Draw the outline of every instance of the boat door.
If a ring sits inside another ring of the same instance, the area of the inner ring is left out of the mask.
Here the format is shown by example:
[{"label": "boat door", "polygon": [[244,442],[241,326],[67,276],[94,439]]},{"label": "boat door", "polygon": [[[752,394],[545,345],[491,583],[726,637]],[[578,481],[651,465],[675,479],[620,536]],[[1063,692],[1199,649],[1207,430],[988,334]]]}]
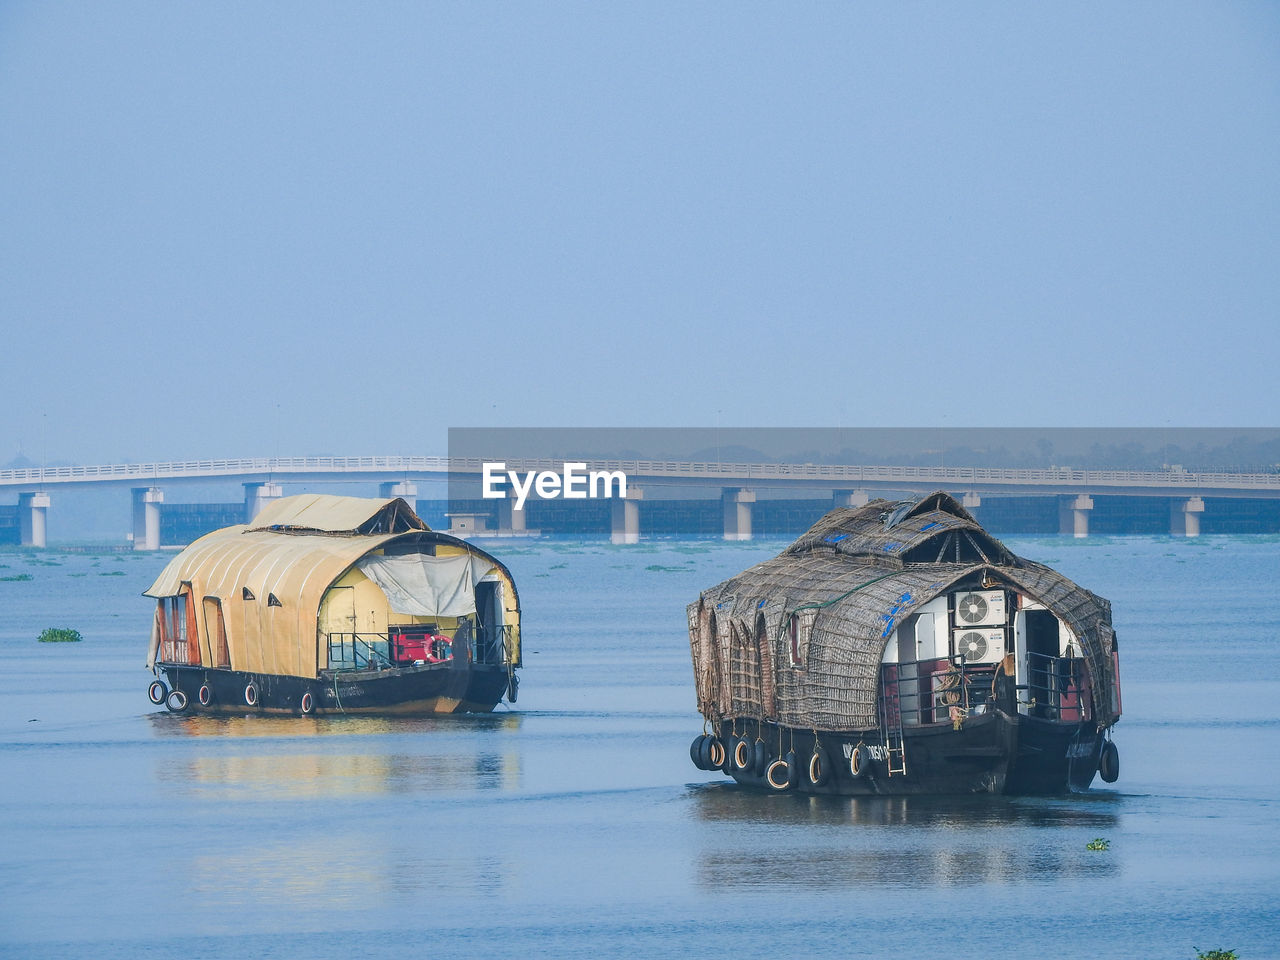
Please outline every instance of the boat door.
[{"label": "boat door", "polygon": [[356,624],[355,589],[351,586],[340,586],[329,588],[322,601],[318,616],[318,639],[317,664],[332,666],[339,664],[354,665]]},{"label": "boat door", "polygon": [[475,597],[477,618],[476,663],[499,664],[504,661],[503,638],[503,618],[501,582],[495,579],[483,579],[475,585]]}]

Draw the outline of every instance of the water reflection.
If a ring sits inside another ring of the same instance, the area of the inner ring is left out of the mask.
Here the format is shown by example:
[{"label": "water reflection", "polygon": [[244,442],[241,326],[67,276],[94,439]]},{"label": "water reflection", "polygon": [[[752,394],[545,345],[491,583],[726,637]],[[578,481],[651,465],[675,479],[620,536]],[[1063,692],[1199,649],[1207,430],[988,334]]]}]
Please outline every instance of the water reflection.
[{"label": "water reflection", "polygon": [[951,827],[961,828],[1007,825],[1042,827],[1083,826],[1100,829],[1117,827],[1119,796],[1107,792],[1060,797],[1012,797],[991,795],[840,797],[767,793],[722,783],[711,783],[690,789],[698,818],[709,821],[736,820],[778,824],[804,824]]},{"label": "water reflection", "polygon": [[863,886],[944,886],[989,883],[1006,884],[1117,876],[1120,868],[1115,854],[1086,850],[1087,840],[1120,827],[1115,797],[1015,798],[995,796],[835,798],[764,794],[717,784],[690,790],[698,818],[711,824],[746,828],[707,832],[695,869],[698,883],[709,887],[779,885],[826,887]]},{"label": "water reflection", "polygon": [[327,718],[171,716],[156,714],[152,726],[161,736],[198,738],[199,751],[184,750],[182,758],[156,754],[155,778],[157,782],[206,798],[256,800],[338,797],[372,794],[469,793],[480,791],[516,791],[521,785],[521,759],[515,744],[497,743],[490,735],[494,729],[518,730],[521,722],[518,714],[464,718]]}]

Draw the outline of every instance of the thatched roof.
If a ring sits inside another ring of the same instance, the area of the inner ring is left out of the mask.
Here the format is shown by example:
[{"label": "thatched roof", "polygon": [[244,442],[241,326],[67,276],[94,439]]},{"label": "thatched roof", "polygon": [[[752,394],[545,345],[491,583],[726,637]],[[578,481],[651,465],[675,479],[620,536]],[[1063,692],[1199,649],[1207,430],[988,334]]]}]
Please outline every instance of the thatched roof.
[{"label": "thatched roof", "polygon": [[[778,556],[706,590],[689,609],[690,634],[700,710],[709,717],[775,719],[784,724],[821,730],[870,729],[878,724],[876,701],[880,665],[886,643],[898,625],[922,605],[963,580],[978,577],[1005,584],[1036,600],[1066,622],[1080,640],[1098,691],[1111,689],[1113,641],[1108,603],[1050,568],[1018,557],[984,530],[956,500],[943,492],[899,504],[879,499],[863,507],[834,509]],[[796,615],[805,647],[798,665],[792,665],[788,623]],[[1100,693],[1094,716],[1105,723],[1114,718],[1114,710]]]}]

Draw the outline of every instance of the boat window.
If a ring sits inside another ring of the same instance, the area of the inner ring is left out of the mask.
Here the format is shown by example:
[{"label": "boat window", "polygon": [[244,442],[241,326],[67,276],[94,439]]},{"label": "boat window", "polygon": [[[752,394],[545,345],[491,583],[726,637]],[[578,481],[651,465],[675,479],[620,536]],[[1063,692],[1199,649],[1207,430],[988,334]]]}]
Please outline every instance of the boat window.
[{"label": "boat window", "polygon": [[230,667],[230,663],[225,622],[221,600],[214,597],[205,597],[203,602],[206,637],[206,644],[215,667],[225,669]]},{"label": "boat window", "polygon": [[256,599],[256,598],[252,591],[247,586],[242,588],[242,600],[249,601]]},{"label": "boat window", "polygon": [[268,598],[268,607],[281,607],[282,605],[281,601],[276,597],[274,593],[269,593]]}]

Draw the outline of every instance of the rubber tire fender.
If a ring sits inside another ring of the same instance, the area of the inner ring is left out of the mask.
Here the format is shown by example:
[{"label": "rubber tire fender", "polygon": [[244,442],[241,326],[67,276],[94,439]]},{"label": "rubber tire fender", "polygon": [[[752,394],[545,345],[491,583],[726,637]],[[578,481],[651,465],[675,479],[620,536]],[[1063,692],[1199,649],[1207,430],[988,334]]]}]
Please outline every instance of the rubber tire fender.
[{"label": "rubber tire fender", "polygon": [[1113,741],[1108,740],[1104,743],[1099,760],[1099,772],[1104,782],[1111,783],[1115,782],[1120,774],[1120,763],[1118,749]]},{"label": "rubber tire fender", "polygon": [[303,716],[309,716],[313,714],[315,710],[315,701],[314,697],[310,691],[305,691],[302,695],[299,702],[299,710]]},{"label": "rubber tire fender", "polygon": [[166,685],[162,680],[156,679],[149,685],[148,692],[148,696],[152,703],[158,706],[166,703],[169,690]]},{"label": "rubber tire fender", "polygon": [[752,772],[754,767],[754,756],[753,743],[745,736],[735,739],[733,751],[733,766],[734,770],[746,773]]},{"label": "rubber tire fender", "polygon": [[690,758],[694,765],[699,769],[705,770],[704,761],[702,757],[702,748],[707,738],[707,734],[702,734],[695,737],[690,745]]},{"label": "rubber tire fender", "polygon": [[769,766],[769,762],[768,748],[762,739],[759,739],[754,742],[752,772],[757,776],[764,776]]},{"label": "rubber tire fender", "polygon": [[814,786],[824,786],[829,781],[831,774],[831,764],[826,750],[815,741],[814,750],[809,759],[807,773],[809,783]]},{"label": "rubber tire fender", "polygon": [[509,703],[514,704],[518,701],[519,679],[515,674],[511,674],[506,692]]},{"label": "rubber tire fender", "polygon": [[202,706],[207,707],[212,703],[213,697],[211,686],[207,683],[203,683],[199,689],[197,696],[198,703]]},{"label": "rubber tire fender", "polygon": [[188,696],[184,691],[174,688],[166,697],[165,704],[168,710],[176,714],[184,712],[189,705],[189,700]]},{"label": "rubber tire fender", "polygon": [[766,769],[765,778],[767,785],[774,790],[781,792],[792,788],[793,772],[784,758],[779,758],[772,761]]},{"label": "rubber tire fender", "polygon": [[794,789],[799,785],[800,773],[796,756],[794,750],[789,750],[784,758],[788,769],[788,782],[789,788]]},{"label": "rubber tire fender", "polygon": [[859,743],[851,750],[849,765],[851,774],[855,779],[863,777],[867,774],[869,767],[869,754],[864,744]]},{"label": "rubber tire fender", "polygon": [[712,745],[715,739],[714,735],[704,734],[701,738],[701,743],[699,749],[699,757],[697,765],[700,769],[708,771],[714,769],[711,758],[712,754]]},{"label": "rubber tire fender", "polygon": [[728,758],[728,753],[723,742],[717,736],[712,736],[708,744],[708,755],[709,765],[707,769],[712,770],[719,770],[723,769]]},{"label": "rubber tire fender", "polygon": [[257,684],[253,681],[249,681],[246,685],[244,691],[244,697],[245,703],[249,706],[255,706],[258,704],[259,694]]}]

